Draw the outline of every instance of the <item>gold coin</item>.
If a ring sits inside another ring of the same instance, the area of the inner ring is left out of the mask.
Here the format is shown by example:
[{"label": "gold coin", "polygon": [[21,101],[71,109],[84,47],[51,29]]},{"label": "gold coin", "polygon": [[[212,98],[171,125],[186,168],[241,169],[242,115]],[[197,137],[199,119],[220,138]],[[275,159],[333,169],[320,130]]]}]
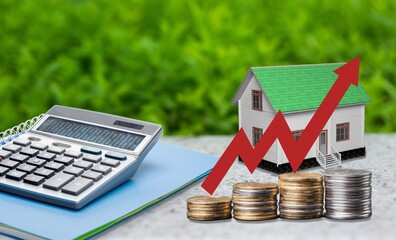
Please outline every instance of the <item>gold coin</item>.
[{"label": "gold coin", "polygon": [[187,217],[192,220],[201,221],[206,221],[219,220],[230,219],[232,217],[231,214],[221,215],[215,216],[211,215],[213,216],[205,215],[207,216],[201,215],[188,215],[187,213]]},{"label": "gold coin", "polygon": [[323,214],[321,213],[311,214],[303,215],[287,214],[281,212],[279,216],[282,218],[298,220],[311,219],[315,218],[319,218],[323,216]]},{"label": "gold coin", "polygon": [[232,198],[233,201],[242,202],[271,202],[276,200],[277,199],[277,195],[273,195],[268,197],[257,197],[243,196],[233,195]]},{"label": "gold coin", "polygon": [[233,189],[242,190],[271,190],[279,188],[277,187],[279,186],[275,183],[267,182],[242,182],[234,184]]},{"label": "gold coin", "polygon": [[264,220],[275,219],[279,216],[276,214],[272,214],[274,215],[266,215],[258,216],[260,215],[255,216],[239,215],[234,215],[234,218],[238,220],[251,221],[257,221]]},{"label": "gold coin", "polygon": [[323,175],[318,173],[286,173],[278,176],[279,182],[283,181],[292,182],[312,182],[323,181]]},{"label": "gold coin", "polygon": [[187,198],[187,203],[192,205],[194,204],[211,205],[222,204],[226,204],[231,202],[231,198],[223,196],[196,196],[188,199]]},{"label": "gold coin", "polygon": [[218,206],[218,205],[211,206],[203,205],[205,206],[189,205],[188,204],[187,209],[193,211],[195,210],[200,211],[220,211],[229,209],[233,208],[231,206],[231,204],[227,204],[229,205],[222,205]]}]

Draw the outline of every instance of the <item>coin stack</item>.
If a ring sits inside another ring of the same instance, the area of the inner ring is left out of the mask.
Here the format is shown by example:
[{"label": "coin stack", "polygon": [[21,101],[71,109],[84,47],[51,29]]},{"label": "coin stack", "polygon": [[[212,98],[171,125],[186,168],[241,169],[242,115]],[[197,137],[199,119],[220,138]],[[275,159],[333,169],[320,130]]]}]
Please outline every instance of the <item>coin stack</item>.
[{"label": "coin stack", "polygon": [[272,219],[277,217],[277,203],[278,185],[274,183],[264,182],[243,182],[237,183],[233,186],[233,194],[232,198],[234,218],[240,220],[261,220]]},{"label": "coin stack", "polygon": [[187,217],[192,220],[206,221],[215,220],[220,220],[227,219],[231,218],[231,200],[229,197],[219,196],[198,196],[187,199]]},{"label": "coin stack", "polygon": [[372,191],[371,184],[371,179],[372,175],[371,171],[366,170],[348,169],[333,169],[325,172],[324,176],[325,186],[326,187],[325,202],[326,217],[334,219],[358,219],[370,217],[372,213],[371,202]]},{"label": "coin stack", "polygon": [[280,217],[291,219],[308,219],[321,217],[323,214],[323,175],[315,173],[287,173],[278,176],[280,191],[280,201],[279,205]]}]

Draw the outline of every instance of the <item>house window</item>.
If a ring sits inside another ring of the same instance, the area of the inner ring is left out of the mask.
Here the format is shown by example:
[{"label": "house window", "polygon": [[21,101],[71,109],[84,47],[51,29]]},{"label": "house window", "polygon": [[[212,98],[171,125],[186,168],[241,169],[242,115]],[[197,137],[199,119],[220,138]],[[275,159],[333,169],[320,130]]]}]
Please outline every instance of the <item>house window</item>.
[{"label": "house window", "polygon": [[257,110],[262,111],[262,91],[254,90],[252,90],[252,108],[253,110]]},{"label": "house window", "polygon": [[263,129],[254,127],[252,128],[253,138],[253,146],[255,146],[259,141],[263,134]]},{"label": "house window", "polygon": [[303,131],[304,130],[298,130],[296,131],[292,131],[292,133],[294,137],[295,140],[297,141],[300,137]]},{"label": "house window", "polygon": [[349,140],[350,138],[350,126],[349,121],[348,123],[344,123],[338,124],[336,126],[336,141],[342,141]]}]

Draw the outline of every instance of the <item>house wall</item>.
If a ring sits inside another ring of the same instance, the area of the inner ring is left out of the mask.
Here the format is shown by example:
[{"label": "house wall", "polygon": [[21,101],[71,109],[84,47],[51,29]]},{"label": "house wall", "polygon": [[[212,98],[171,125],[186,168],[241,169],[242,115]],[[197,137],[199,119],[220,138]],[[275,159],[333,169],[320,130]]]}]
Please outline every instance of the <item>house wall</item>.
[{"label": "house wall", "polygon": [[[326,124],[324,128],[328,130],[328,153],[332,153],[331,152],[330,142],[338,152],[364,147],[364,117],[365,107],[363,104],[361,105],[346,106],[337,108],[329,120]],[[285,114],[285,118],[289,126],[292,131],[296,130],[300,130],[305,128],[315,111],[307,111],[305,112],[301,112]],[[349,121],[350,125],[350,139],[345,141],[336,142],[336,125],[340,123],[344,123]],[[318,139],[317,139],[307,155],[306,158],[312,158],[316,156],[315,153],[316,148],[319,148],[319,143]],[[280,147],[278,151],[279,159],[280,164],[289,162],[288,161],[282,148]]]},{"label": "house wall", "polygon": [[[246,89],[242,95],[238,102],[239,116],[239,128],[243,127],[246,134],[249,139],[251,144],[253,143],[252,127],[262,128],[264,132],[272,120],[276,116],[273,108],[257,80],[253,75]],[[263,102],[263,111],[252,110],[252,95],[251,97],[252,90],[262,90],[264,95],[262,96]],[[276,141],[271,147],[267,153],[264,157],[266,160],[277,163],[278,159],[278,141]]]}]

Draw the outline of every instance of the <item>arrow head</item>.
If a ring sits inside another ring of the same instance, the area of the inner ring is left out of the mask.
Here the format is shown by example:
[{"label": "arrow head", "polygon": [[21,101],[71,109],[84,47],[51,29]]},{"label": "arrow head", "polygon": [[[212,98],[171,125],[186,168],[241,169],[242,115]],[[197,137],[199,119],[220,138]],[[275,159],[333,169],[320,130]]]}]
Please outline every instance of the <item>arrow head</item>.
[{"label": "arrow head", "polygon": [[358,86],[359,71],[360,61],[360,57],[356,57],[356,58],[347,63],[334,71],[335,73],[339,75],[339,78],[342,78],[345,82],[349,82],[351,84],[355,84],[353,85]]}]

